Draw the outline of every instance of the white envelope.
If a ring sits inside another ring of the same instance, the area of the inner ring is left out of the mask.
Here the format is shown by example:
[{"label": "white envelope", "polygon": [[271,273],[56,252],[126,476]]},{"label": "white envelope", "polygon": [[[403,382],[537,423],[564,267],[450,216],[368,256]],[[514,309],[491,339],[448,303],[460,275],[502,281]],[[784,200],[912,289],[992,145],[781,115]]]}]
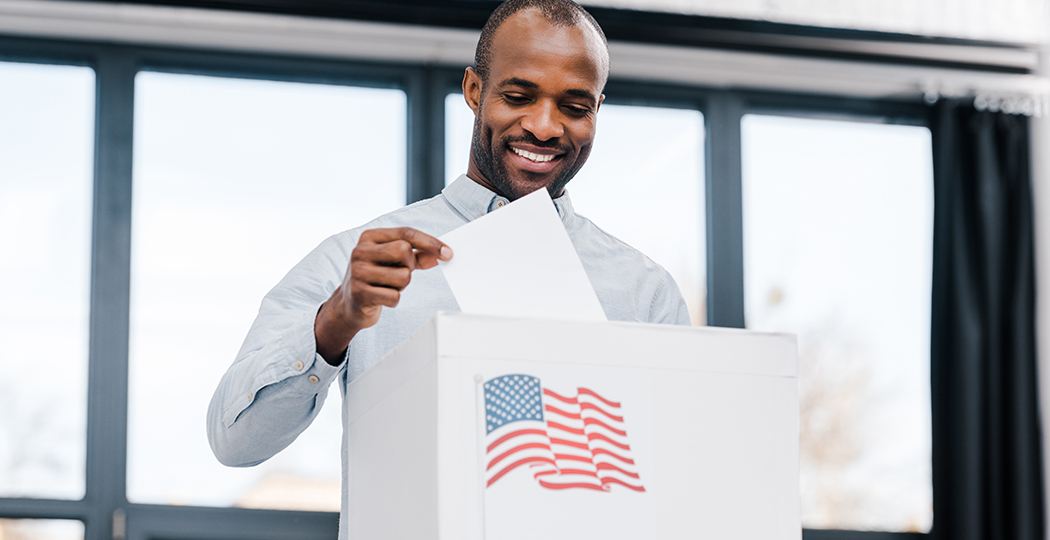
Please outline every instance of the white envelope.
[{"label": "white envelope", "polygon": [[540,189],[498,210],[477,219],[440,237],[453,250],[454,256],[450,261],[439,261],[439,265],[462,311],[471,314],[582,321],[603,321],[607,319],[547,190]]}]

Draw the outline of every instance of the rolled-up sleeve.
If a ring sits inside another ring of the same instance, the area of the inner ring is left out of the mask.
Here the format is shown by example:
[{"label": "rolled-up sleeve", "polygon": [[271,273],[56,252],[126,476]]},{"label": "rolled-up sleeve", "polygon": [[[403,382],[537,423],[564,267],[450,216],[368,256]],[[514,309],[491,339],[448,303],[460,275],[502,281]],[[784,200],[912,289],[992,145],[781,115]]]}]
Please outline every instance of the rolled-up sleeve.
[{"label": "rolled-up sleeve", "polygon": [[328,364],[316,351],[314,324],[317,310],[341,281],[349,253],[334,236],[324,242],[293,269],[264,299],[258,315],[236,359],[221,379],[209,405],[207,423],[209,443],[219,462],[231,466],[252,466],[264,461],[289,445],[315,418],[326,398],[331,384],[346,367],[345,359],[338,367]]}]

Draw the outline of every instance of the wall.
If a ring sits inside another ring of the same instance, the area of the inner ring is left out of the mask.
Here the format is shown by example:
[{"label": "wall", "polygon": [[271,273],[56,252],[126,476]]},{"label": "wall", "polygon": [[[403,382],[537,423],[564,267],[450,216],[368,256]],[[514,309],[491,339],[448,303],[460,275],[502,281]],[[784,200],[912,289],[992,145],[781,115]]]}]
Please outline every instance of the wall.
[{"label": "wall", "polygon": [[988,40],[1015,43],[1045,43],[1050,41],[1050,3],[1046,0],[882,0],[875,2],[868,0],[582,0],[585,5],[665,11],[838,28],[879,31],[920,35]]}]

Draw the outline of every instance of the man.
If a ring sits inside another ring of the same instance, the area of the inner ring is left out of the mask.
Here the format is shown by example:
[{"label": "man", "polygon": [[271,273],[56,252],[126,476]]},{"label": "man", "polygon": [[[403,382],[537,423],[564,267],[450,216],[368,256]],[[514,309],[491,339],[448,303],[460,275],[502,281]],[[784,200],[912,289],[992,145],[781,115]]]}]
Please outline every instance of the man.
[{"label": "man", "polygon": [[[609,320],[690,324],[686,306],[672,278],[663,268],[574,213],[564,187],[589,157],[608,71],[608,50],[602,30],[589,14],[570,0],[510,0],[494,12],[482,32],[476,55],[476,68],[466,68],[463,83],[464,98],[476,115],[468,172],[436,197],[387,214],[362,227],[331,236],[301,262],[267,295],[237,358],[221,381],[209,407],[208,426],[210,446],[222,464],[247,467],[264,461],[291,443],[311,422],[325,400],[330,383],[338,378],[343,394],[348,384],[438,311],[459,309],[436,263],[453,257],[453,249],[435,238],[539,188],[548,190]],[[346,513],[346,447],[343,451],[343,509]]]}]

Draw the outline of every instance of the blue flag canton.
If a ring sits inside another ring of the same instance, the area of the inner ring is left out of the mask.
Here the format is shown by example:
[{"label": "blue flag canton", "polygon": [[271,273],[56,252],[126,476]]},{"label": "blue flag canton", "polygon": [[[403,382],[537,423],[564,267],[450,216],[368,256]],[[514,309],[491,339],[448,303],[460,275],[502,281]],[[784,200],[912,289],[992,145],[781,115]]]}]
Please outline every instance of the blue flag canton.
[{"label": "blue flag canton", "polygon": [[543,412],[541,395],[542,389],[539,378],[524,375],[506,375],[487,381],[484,385],[487,433],[511,422],[529,420],[543,421]]}]

